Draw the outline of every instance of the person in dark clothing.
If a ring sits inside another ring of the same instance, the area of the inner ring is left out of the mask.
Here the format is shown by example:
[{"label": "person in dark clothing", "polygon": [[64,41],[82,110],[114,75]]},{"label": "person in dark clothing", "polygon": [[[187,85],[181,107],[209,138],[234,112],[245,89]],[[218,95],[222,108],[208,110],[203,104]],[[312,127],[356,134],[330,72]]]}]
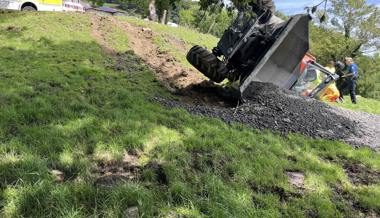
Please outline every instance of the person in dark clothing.
[{"label": "person in dark clothing", "polygon": [[344,74],[345,64],[340,61],[336,61],[338,62],[335,62],[335,72],[340,78],[336,81],[336,85],[339,91],[340,96],[339,97],[339,101],[342,102],[343,102],[344,98],[343,91],[342,87],[343,88],[345,81],[346,80],[342,77]]},{"label": "person in dark clothing", "polygon": [[358,74],[358,66],[354,63],[353,59],[348,57],[349,58],[345,58],[345,61],[347,69],[348,69],[348,73],[345,74],[341,77],[346,79],[342,87],[340,88],[343,90],[347,88],[348,87],[350,94],[351,100],[353,104],[357,104],[356,93],[356,89]]},{"label": "person in dark clothing", "polygon": [[255,13],[260,14],[261,11],[265,11],[268,10],[273,14],[274,14],[276,10],[275,5],[273,1],[274,0],[255,0],[257,1],[252,1],[248,4],[252,6]]},{"label": "person in dark clothing", "polygon": [[257,15],[262,17],[259,21],[259,25],[263,25],[263,27],[266,27],[270,29],[274,29],[277,25],[281,24],[285,21],[275,15],[276,9],[275,5],[273,1],[274,0],[255,0],[257,1],[252,1],[248,4],[252,7],[253,12],[257,14]]}]

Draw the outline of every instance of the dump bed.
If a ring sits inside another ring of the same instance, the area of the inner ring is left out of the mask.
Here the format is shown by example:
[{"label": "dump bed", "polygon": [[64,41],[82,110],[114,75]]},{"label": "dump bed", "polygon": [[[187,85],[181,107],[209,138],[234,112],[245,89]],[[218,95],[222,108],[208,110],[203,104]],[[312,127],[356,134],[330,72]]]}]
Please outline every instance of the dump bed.
[{"label": "dump bed", "polygon": [[254,85],[254,82],[265,82],[272,83],[284,89],[291,89],[301,75],[300,70],[300,64],[303,58],[309,49],[309,23],[310,19],[309,15],[296,15],[289,20],[285,28],[279,36],[278,39],[256,66],[252,72],[243,82],[240,87],[240,91],[243,98],[249,97],[250,87]]}]

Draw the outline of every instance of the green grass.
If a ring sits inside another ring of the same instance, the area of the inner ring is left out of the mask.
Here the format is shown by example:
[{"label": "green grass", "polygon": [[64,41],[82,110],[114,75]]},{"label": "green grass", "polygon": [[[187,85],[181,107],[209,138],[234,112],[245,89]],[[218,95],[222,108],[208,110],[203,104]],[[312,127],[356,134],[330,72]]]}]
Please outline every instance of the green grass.
[{"label": "green grass", "polygon": [[[211,49],[216,46],[219,40],[217,37],[207,34],[200,33],[191,29],[183,27],[179,27],[177,28],[168,26],[139,19],[132,17],[118,17],[119,20],[128,22],[139,26],[151,28],[153,30],[159,35],[154,38],[154,41],[161,51],[165,51],[172,55],[185,66],[189,67],[191,66],[186,59],[186,53],[192,46],[196,45],[200,45]],[[179,48],[171,42],[174,40],[179,43],[184,45],[184,48]]]},{"label": "green grass", "polygon": [[117,9],[119,9],[119,4],[113,3],[104,3],[103,6],[106,7]]},{"label": "green grass", "polygon": [[361,111],[374,114],[380,114],[380,101],[374,99],[370,99],[359,96],[357,97],[358,103],[359,104],[352,104],[349,96],[345,96],[345,100],[344,103],[334,104],[336,106],[345,108],[356,111]]},{"label": "green grass", "polygon": [[[124,58],[129,71],[118,71],[111,67],[115,60],[102,51],[101,47],[91,36],[91,20],[88,15],[56,13],[13,13],[0,15],[0,217],[122,217],[127,208],[137,205],[141,217],[300,217],[308,216],[323,217],[358,217],[358,208],[352,208],[348,200],[335,192],[337,188],[343,189],[349,200],[364,209],[380,213],[379,201],[380,195],[379,183],[369,186],[352,184],[342,168],[343,164],[361,163],[373,170],[380,170],[380,156],[369,149],[355,149],[343,143],[323,140],[314,140],[298,135],[283,137],[267,132],[263,132],[237,124],[228,125],[219,120],[196,116],[179,109],[172,110],[166,109],[150,100],[157,95],[171,97],[169,93],[157,83],[152,72],[131,52],[126,53]],[[143,153],[139,161],[143,165],[160,162],[168,183],[162,183],[154,171],[148,167],[141,167],[141,178],[137,181],[122,181],[109,187],[98,185],[96,170],[100,164],[118,164],[126,152],[139,150]],[[302,171],[306,174],[305,189],[302,195],[295,195],[299,191],[287,182],[286,170]],[[127,41],[115,25],[105,34],[111,47],[120,51],[128,48]],[[196,44],[197,33],[177,28],[177,34],[190,44]],[[57,183],[50,170],[61,170],[67,180]]]}]

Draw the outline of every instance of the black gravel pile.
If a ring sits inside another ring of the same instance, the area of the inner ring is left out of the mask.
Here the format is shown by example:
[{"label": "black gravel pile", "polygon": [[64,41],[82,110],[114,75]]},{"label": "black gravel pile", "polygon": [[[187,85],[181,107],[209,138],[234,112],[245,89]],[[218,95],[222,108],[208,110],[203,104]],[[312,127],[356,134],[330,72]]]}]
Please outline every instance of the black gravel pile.
[{"label": "black gravel pile", "polygon": [[250,98],[243,104],[234,108],[227,108],[204,105],[192,105],[160,98],[154,99],[164,106],[171,108],[183,108],[193,114],[219,118],[228,123],[238,122],[260,129],[268,129],[281,134],[298,133],[315,138],[322,138],[335,140],[344,139],[357,135],[357,123],[347,118],[332,112],[334,109],[326,104],[316,100],[304,97],[300,97],[289,91],[283,90],[272,84],[256,83],[254,88],[251,91]]}]

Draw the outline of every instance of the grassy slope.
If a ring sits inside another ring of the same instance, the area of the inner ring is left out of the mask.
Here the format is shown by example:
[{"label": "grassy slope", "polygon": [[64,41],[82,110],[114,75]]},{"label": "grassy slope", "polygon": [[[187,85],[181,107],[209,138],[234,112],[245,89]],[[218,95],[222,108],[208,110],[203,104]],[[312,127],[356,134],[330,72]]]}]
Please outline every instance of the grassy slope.
[{"label": "grassy slope", "polygon": [[335,104],[333,105],[337,106],[353,110],[358,111],[363,111],[368,113],[379,114],[380,114],[380,101],[372,99],[365,98],[360,96],[358,96],[358,104],[355,105],[351,103],[350,97],[348,96],[345,97],[345,102],[343,103]]},{"label": "grassy slope", "polygon": [[[175,28],[165,25],[157,24],[159,23],[149,22],[131,17],[118,17],[119,20],[123,21],[127,21],[130,23],[141,26],[150,28],[156,32],[161,34],[154,38],[154,40],[157,45],[162,51],[166,51],[168,52],[184,65],[189,67],[191,66],[186,59],[184,53],[189,50],[192,46],[197,45],[205,46],[210,49],[214,47],[218,43],[218,38],[208,34],[204,34],[194,31],[190,29],[181,27]],[[186,51],[183,51],[163,38],[170,37],[183,42],[186,48]]]},{"label": "grassy slope", "polygon": [[[128,17],[130,18],[120,17],[119,20],[126,20],[131,23],[142,26],[152,28],[155,32],[159,32],[163,36],[169,36],[177,39],[184,42],[187,49],[196,44],[204,46],[210,49],[214,47],[217,43],[218,39],[212,35],[202,34],[195,32],[190,29],[180,27],[178,28],[174,28],[167,26],[145,21],[139,19]],[[351,104],[349,96],[346,96],[346,101],[342,104],[333,104],[334,106],[341,107],[353,110],[376,114],[380,114],[380,101],[364,98],[358,95],[358,100],[359,104],[355,105]],[[167,51],[177,58],[182,63],[187,66],[191,66],[190,65],[185,58],[184,52],[164,40],[163,41],[163,37],[156,37],[155,43],[164,51]]]},{"label": "grassy slope", "polygon": [[[0,213],[0,217],[121,217],[124,210],[131,206],[138,206],[142,217],[276,217],[300,217],[313,214],[322,217],[357,217],[356,213],[345,199],[338,196],[334,190],[343,189],[346,197],[362,208],[379,212],[380,184],[369,186],[356,186],[350,183],[341,166],[345,163],[362,163],[371,168],[380,170],[380,157],[368,149],[355,150],[342,143],[309,139],[296,135],[281,137],[268,132],[261,132],[238,125],[229,126],[218,120],[193,116],[182,110],[167,110],[149,100],[155,94],[170,95],[155,82],[152,72],[132,55],[128,55],[131,72],[120,72],[107,67],[113,64],[113,59],[105,55],[91,36],[90,18],[86,15],[46,14],[15,14],[0,14]],[[121,161],[124,152],[140,148],[145,154],[140,160],[142,164],[154,161],[161,162],[168,179],[168,185],[160,185],[152,172],[148,169],[142,171],[142,179],[138,182],[122,182],[110,188],[94,185],[95,177],[91,170],[100,162]],[[302,197],[292,196],[296,191],[287,181],[285,170],[303,171],[306,175],[306,190]],[[127,45],[125,38],[115,26],[106,34],[114,48],[121,50]],[[215,40],[203,35],[189,34],[178,28],[176,34],[189,42]],[[50,172],[53,168],[63,171],[68,180],[57,184]],[[282,190],[288,197],[283,201],[277,190]]]}]

